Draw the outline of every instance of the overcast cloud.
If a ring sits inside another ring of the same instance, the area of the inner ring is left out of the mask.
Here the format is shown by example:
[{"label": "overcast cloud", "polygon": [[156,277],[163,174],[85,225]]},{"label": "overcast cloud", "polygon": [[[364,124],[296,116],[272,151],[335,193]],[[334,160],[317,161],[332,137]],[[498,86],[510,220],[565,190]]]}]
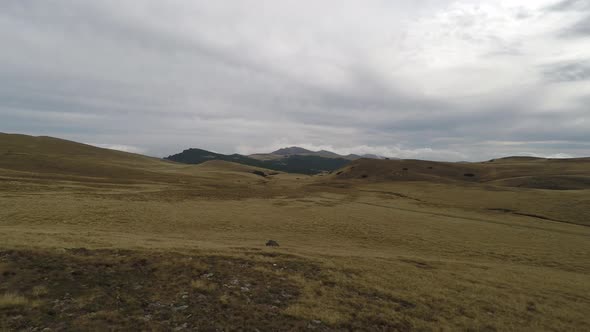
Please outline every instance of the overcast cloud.
[{"label": "overcast cloud", "polygon": [[446,160],[481,160],[514,154],[559,157],[590,156],[590,3],[586,0],[471,0],[457,1],[435,0],[328,0],[312,1],[236,0],[228,1],[174,0],[78,1],[1,0],[0,11],[0,131],[55,136],[96,145],[164,157],[192,146],[224,153],[255,153],[293,145],[314,149],[327,149],[342,153],[375,153],[395,157]]}]

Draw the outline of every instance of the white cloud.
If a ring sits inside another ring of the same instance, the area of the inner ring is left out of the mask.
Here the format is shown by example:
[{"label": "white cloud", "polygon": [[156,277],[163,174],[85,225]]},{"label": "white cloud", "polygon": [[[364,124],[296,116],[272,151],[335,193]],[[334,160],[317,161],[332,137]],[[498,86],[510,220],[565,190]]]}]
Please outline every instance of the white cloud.
[{"label": "white cloud", "polygon": [[143,149],[138,147],[126,145],[116,144],[108,144],[90,143],[86,143],[86,144],[102,148],[121,151],[125,152],[141,154],[147,152]]},{"label": "white cloud", "polygon": [[573,156],[569,154],[562,153],[554,154],[546,154],[531,152],[521,152],[516,154],[516,155],[521,156],[529,156],[534,157],[545,158],[560,159],[573,158]]}]

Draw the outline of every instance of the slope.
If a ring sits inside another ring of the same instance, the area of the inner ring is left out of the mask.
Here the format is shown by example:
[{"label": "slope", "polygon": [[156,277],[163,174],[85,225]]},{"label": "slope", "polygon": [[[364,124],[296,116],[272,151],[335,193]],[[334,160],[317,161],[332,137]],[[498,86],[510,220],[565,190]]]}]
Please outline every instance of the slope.
[{"label": "slope", "polygon": [[[0,133],[0,177],[11,177],[92,182],[127,183],[192,183],[203,182],[206,174],[203,170],[190,165],[179,164],[156,158],[130,153],[102,148],[66,140],[50,137],[37,137],[25,135]],[[234,163],[226,163],[230,166],[217,165],[218,171],[235,173],[240,172],[256,178],[252,173],[259,168],[242,166],[238,169]]]},{"label": "slope", "polygon": [[574,189],[590,189],[590,158],[564,159],[520,158],[511,157],[486,162],[474,163],[461,163],[439,162],[416,160],[384,160],[360,159],[335,172],[332,179],[361,179],[365,181],[427,181],[443,183],[456,182],[468,182],[493,184],[503,186],[561,190]]}]

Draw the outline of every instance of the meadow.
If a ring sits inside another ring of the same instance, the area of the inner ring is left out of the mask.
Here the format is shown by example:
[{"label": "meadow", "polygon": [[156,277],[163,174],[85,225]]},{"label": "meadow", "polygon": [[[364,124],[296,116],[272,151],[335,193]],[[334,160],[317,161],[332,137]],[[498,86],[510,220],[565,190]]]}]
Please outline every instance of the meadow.
[{"label": "meadow", "polygon": [[[402,331],[590,331],[590,207],[590,159],[559,161],[535,159],[507,159],[484,163],[439,163],[420,161],[357,161],[335,173],[312,176],[282,173],[263,177],[252,172],[266,170],[217,160],[192,166],[50,138],[0,134],[0,329],[40,331],[81,330],[259,330],[306,330],[329,331],[363,330]],[[264,245],[271,238],[281,245],[273,249]]]}]

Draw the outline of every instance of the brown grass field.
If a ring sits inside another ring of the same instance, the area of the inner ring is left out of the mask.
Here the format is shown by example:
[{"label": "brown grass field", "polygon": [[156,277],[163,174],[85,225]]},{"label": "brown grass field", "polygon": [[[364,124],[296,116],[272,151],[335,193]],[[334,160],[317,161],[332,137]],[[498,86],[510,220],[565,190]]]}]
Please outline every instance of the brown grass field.
[{"label": "brown grass field", "polygon": [[[186,165],[46,137],[0,134],[0,331],[121,331],[136,330],[159,331],[268,331],[301,330],[328,331],[368,330],[373,331],[590,331],[590,159],[553,160],[530,158],[509,158],[479,163],[443,163],[409,160],[359,160],[334,173],[315,176],[284,174],[262,177],[251,173],[255,168],[223,162]],[[279,241],[280,248],[264,247],[268,239]]]}]

